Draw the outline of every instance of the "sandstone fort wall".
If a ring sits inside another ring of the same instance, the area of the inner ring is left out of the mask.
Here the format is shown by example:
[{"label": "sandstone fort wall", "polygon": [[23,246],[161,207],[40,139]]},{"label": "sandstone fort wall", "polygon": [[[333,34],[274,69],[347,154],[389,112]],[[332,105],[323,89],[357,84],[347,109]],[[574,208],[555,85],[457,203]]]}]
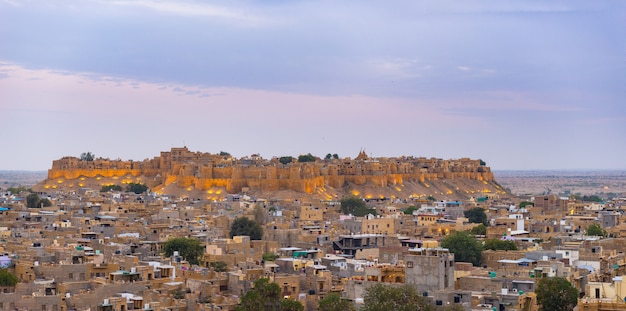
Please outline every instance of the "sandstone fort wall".
[{"label": "sandstone fort wall", "polygon": [[493,172],[481,160],[463,159],[446,160],[431,158],[402,157],[398,158],[369,158],[363,152],[355,159],[320,160],[312,162],[282,164],[275,159],[266,160],[257,155],[240,159],[207,153],[192,152],[184,148],[173,148],[168,152],[161,152],[160,156],[142,161],[129,161],[102,159],[83,161],[74,157],[66,157],[53,161],[52,167],[48,172],[48,180],[69,180],[81,178],[111,178],[150,177],[154,183],[166,186],[174,184],[181,188],[193,187],[198,190],[205,190],[215,187],[223,187],[230,193],[239,193],[244,187],[266,191],[289,190],[312,193],[319,187],[329,187],[338,188],[347,183],[385,187],[410,182],[424,183],[441,179],[464,179],[490,182],[494,180]]}]

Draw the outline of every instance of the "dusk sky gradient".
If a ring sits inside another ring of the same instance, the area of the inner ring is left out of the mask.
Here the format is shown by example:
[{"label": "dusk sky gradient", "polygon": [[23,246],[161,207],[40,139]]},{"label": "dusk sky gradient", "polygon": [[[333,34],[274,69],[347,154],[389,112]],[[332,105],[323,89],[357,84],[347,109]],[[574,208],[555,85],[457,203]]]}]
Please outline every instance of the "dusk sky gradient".
[{"label": "dusk sky gradient", "polygon": [[483,159],[493,169],[626,169],[626,1],[514,1],[510,0],[418,1],[278,1],[96,0],[38,1],[0,0],[0,133],[4,138],[0,153],[0,170],[47,170],[55,159],[90,151],[98,157],[140,160],[157,156],[159,152],[186,145],[190,150],[217,153],[224,150],[239,158],[257,153],[266,158],[311,153],[320,157],[336,152],[341,157],[355,157],[362,148],[373,157],[412,156]]}]

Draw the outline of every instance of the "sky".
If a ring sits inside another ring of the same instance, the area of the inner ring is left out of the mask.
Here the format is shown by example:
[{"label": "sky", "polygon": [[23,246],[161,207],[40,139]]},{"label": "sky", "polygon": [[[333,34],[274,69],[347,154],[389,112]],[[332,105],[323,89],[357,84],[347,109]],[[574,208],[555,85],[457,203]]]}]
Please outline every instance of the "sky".
[{"label": "sky", "polygon": [[4,138],[0,152],[0,170],[49,170],[53,160],[88,152],[104,158],[140,161],[175,147],[187,146],[190,150],[214,153],[225,151],[238,158],[259,153],[263,158],[311,153],[322,158],[328,153],[355,158],[362,149],[372,157],[410,156],[448,159],[471,158],[484,160],[493,170],[568,169],[626,169],[626,1],[467,0],[331,1],[295,0],[291,1],[85,0],[0,0],[0,134]]}]

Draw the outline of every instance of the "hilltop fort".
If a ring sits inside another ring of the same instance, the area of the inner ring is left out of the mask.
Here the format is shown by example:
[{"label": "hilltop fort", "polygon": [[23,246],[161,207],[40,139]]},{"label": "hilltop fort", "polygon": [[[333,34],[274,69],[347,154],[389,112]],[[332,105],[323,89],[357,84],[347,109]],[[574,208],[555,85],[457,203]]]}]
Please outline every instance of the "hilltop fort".
[{"label": "hilltop fort", "polygon": [[323,199],[352,194],[368,198],[397,197],[415,197],[435,195],[457,198],[481,197],[486,193],[505,193],[495,181],[490,169],[483,161],[466,158],[446,160],[435,158],[409,157],[371,158],[363,150],[354,158],[316,159],[310,162],[298,162],[296,158],[290,163],[283,164],[277,156],[267,160],[256,154],[238,159],[226,154],[215,154],[190,151],[185,147],[162,151],[159,156],[141,161],[110,160],[102,158],[87,160],[69,156],[53,161],[52,167],[48,172],[48,178],[34,188],[44,191],[86,188],[99,188],[105,185],[115,184],[144,183],[157,193],[181,195],[187,193],[209,199],[217,199],[229,193],[254,192],[262,193],[288,191],[316,195]]}]

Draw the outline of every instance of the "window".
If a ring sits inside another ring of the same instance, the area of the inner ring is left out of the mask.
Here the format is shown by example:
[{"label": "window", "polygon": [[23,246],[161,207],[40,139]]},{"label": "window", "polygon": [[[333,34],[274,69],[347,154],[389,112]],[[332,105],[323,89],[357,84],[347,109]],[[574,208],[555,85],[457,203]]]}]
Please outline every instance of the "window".
[{"label": "window", "polygon": [[406,263],[407,268],[413,268],[413,261],[407,261],[407,265]]}]

